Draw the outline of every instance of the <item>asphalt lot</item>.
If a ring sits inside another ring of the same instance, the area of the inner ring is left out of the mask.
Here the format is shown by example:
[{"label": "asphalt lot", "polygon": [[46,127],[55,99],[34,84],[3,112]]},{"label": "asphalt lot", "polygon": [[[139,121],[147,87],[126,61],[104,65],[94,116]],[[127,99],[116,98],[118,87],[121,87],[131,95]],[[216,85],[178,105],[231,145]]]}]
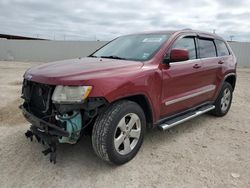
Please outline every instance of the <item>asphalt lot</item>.
[{"label": "asphalt lot", "polygon": [[41,152],[44,148],[36,142],[32,143],[24,137],[24,133],[28,129],[29,125],[22,117],[18,105],[22,102],[19,98],[21,90],[22,76],[25,70],[36,63],[8,62],[0,62],[0,182],[0,187],[120,187],[195,187],[199,188],[206,187],[240,187],[238,188],[250,187],[250,94],[249,90],[250,82],[250,69],[239,69],[237,84],[231,109],[227,116],[219,119],[209,115],[204,115],[190,121],[177,126],[165,132],[161,132],[156,129],[147,131],[144,143],[138,155],[130,162],[122,166],[114,166],[103,162],[96,157],[92,149],[90,137],[84,137],[77,145],[61,145],[58,149],[58,157],[56,165],[51,164],[47,157],[43,156]]}]

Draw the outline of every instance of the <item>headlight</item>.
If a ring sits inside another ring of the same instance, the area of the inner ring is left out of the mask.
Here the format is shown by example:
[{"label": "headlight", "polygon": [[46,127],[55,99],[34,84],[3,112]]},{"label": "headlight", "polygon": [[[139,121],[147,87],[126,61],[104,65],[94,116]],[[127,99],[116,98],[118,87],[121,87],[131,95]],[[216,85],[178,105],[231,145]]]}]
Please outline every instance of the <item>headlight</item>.
[{"label": "headlight", "polygon": [[56,87],[52,96],[52,98],[53,102],[58,103],[78,103],[83,102],[83,100],[87,98],[92,89],[92,86],[63,86],[59,85],[61,86],[56,86]]}]

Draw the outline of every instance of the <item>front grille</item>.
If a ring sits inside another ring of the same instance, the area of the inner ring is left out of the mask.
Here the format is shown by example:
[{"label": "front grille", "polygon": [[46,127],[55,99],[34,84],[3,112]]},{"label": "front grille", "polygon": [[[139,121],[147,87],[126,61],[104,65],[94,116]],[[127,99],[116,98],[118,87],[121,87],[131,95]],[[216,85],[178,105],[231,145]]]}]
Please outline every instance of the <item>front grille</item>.
[{"label": "front grille", "polygon": [[41,118],[52,113],[52,105],[51,98],[54,88],[53,86],[48,85],[34,82],[26,80],[25,79],[23,83],[22,94],[22,98],[25,100],[24,105],[27,110],[31,113]]}]

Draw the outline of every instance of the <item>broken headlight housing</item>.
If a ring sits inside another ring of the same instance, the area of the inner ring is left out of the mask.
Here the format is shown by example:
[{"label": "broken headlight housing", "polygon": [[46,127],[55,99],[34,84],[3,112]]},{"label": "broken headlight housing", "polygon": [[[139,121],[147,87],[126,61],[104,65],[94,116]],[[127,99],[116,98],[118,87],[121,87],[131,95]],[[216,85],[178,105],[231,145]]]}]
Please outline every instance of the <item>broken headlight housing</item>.
[{"label": "broken headlight housing", "polygon": [[52,101],[55,103],[82,103],[88,96],[92,89],[92,86],[67,86],[57,85],[55,89],[52,96]]}]

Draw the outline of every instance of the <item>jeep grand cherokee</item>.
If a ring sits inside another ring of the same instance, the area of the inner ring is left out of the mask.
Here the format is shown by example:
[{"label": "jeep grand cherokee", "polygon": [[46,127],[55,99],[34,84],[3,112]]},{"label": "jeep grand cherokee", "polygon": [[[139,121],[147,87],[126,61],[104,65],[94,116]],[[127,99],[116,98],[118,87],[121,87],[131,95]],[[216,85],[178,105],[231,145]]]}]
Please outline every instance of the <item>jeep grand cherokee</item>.
[{"label": "jeep grand cherokee", "polygon": [[50,161],[56,163],[56,146],[60,143],[76,144],[83,134],[90,132],[92,137],[92,143],[94,151],[101,159],[117,164],[126,163],[134,157],[142,145],[145,129],[155,127],[166,130],[176,125],[205,113],[209,112],[217,116],[225,116],[230,108],[236,80],[236,58],[227,42],[217,35],[193,30],[182,30],[180,31],[166,31],[134,34],[118,37],[87,57],[61,61],[40,65],[26,71],[24,77],[22,95],[24,102],[21,106],[24,115],[31,124],[30,129],[26,132],[26,136],[31,139],[34,137],[48,148],[42,152],[50,155]]}]

